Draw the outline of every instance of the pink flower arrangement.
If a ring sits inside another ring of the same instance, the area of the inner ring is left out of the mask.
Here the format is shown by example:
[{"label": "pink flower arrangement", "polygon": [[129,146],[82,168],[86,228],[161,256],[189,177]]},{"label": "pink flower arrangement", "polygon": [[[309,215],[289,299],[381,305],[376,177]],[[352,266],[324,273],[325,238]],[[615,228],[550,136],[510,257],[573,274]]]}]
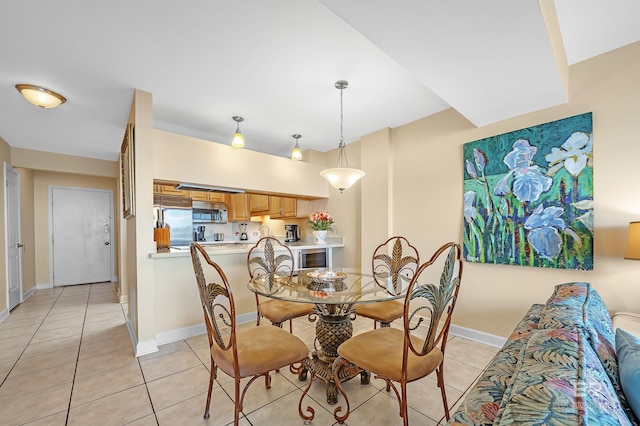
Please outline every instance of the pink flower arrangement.
[{"label": "pink flower arrangement", "polygon": [[327,230],[331,229],[331,225],[335,222],[333,218],[328,212],[325,211],[321,212],[315,212],[309,215],[309,224],[312,230],[316,231],[323,230]]}]

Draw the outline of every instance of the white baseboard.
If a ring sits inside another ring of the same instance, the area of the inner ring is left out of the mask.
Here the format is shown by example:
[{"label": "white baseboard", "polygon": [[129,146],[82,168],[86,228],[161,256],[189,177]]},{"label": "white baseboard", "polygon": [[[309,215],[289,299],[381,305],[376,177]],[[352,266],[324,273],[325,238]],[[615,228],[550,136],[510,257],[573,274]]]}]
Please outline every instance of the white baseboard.
[{"label": "white baseboard", "polygon": [[156,352],[158,351],[158,347],[157,343],[155,339],[148,341],[142,342],[138,342],[136,336],[135,331],[132,327],[132,323],[127,318],[125,322],[127,327],[135,354],[136,357]]},{"label": "white baseboard", "polygon": [[37,288],[36,286],[33,286],[23,294],[22,299],[23,304],[28,298],[36,292]]},{"label": "white baseboard", "polygon": [[506,338],[494,335],[480,331],[464,327],[458,326],[451,324],[450,329],[450,334],[462,337],[485,344],[491,346],[499,348],[503,347],[507,340]]},{"label": "white baseboard", "polygon": [[242,324],[250,322],[255,322],[257,319],[257,311],[253,311],[253,312],[246,313],[244,314],[238,315],[236,320],[238,324]]},{"label": "white baseboard", "polygon": [[53,288],[53,284],[51,283],[39,283],[35,285],[38,290],[47,289],[51,289]]},{"label": "white baseboard", "polygon": [[175,329],[169,331],[157,333],[155,339],[158,345],[161,345],[185,339],[206,333],[206,328],[204,322],[203,323],[192,326]]},{"label": "white baseboard", "polygon": [[140,342],[135,346],[136,356],[137,357],[144,355],[153,353],[158,351],[158,347],[157,343],[155,339],[153,339],[148,341],[142,342]]},{"label": "white baseboard", "polygon": [[[156,339],[157,345],[162,345],[174,342],[196,336],[207,333],[204,321],[202,323],[187,327],[180,328],[158,333],[156,335]],[[238,325],[256,321],[257,317],[257,311],[253,311],[245,314],[238,315],[236,320]]]},{"label": "white baseboard", "polygon": [[9,315],[9,311],[6,307],[4,310],[0,311],[0,323],[4,321]]}]

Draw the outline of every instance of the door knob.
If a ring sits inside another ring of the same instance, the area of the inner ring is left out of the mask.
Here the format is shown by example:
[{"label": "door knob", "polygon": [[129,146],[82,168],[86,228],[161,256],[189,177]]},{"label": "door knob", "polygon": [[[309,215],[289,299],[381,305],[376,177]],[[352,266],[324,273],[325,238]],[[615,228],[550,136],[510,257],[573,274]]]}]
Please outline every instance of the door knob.
[{"label": "door knob", "polygon": [[17,246],[17,248],[19,248],[23,247],[23,244],[18,243]]},{"label": "door knob", "polygon": [[104,244],[108,246],[109,244],[110,246],[110,242],[105,242]]}]

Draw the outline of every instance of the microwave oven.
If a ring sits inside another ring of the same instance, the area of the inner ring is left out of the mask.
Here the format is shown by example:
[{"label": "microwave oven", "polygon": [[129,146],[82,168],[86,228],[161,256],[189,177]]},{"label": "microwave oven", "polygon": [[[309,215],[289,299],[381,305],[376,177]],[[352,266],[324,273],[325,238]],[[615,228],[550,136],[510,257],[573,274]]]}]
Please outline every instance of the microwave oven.
[{"label": "microwave oven", "polygon": [[327,250],[323,248],[324,249],[302,249],[298,250],[298,268],[324,268],[328,267]]},{"label": "microwave oven", "polygon": [[192,217],[193,223],[227,223],[227,206],[223,203],[199,201],[192,201]]},{"label": "microwave oven", "polygon": [[193,208],[192,215],[193,223],[227,223],[227,210],[221,209],[199,209]]}]

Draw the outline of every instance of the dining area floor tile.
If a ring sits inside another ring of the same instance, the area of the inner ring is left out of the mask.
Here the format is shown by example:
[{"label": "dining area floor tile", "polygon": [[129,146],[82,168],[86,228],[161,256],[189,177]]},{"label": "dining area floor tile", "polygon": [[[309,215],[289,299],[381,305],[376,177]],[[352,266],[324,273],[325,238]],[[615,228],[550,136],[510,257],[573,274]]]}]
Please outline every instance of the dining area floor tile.
[{"label": "dining area floor tile", "polygon": [[[211,363],[207,334],[195,335],[159,346],[158,351],[136,358],[126,324],[128,305],[119,303],[115,283],[98,283],[38,290],[12,311],[0,325],[0,416],[2,424],[59,425],[93,424],[142,426],[163,425],[229,425],[233,423],[234,380],[220,370],[212,391],[210,419],[203,420]],[[298,404],[309,380],[302,381],[286,367],[271,373],[271,388],[266,390],[264,378],[257,379],[246,393],[239,425],[252,426],[270,424],[303,425],[298,413]],[[464,394],[496,352],[497,348],[451,335],[445,362],[445,377],[449,406],[454,407],[460,404]],[[394,391],[386,392],[384,381],[372,378],[369,384],[363,385],[358,376],[342,384],[349,398],[351,413],[345,425],[401,425]],[[409,420],[411,424],[437,425],[446,423],[439,390],[433,377],[428,377],[409,385]],[[316,412],[312,426],[336,426],[333,411],[345,401],[340,394],[337,405],[329,404],[326,399],[326,383],[316,378],[302,402],[303,412],[308,405]],[[317,347],[316,333],[317,319],[313,316],[294,319],[292,332],[303,340],[311,354]],[[352,323],[354,336],[373,329],[373,321],[357,317]],[[238,330],[257,326],[254,320],[238,325]],[[262,320],[260,327],[272,327],[267,320]],[[391,326],[402,327],[397,320]],[[241,387],[249,380],[242,379]]]}]

